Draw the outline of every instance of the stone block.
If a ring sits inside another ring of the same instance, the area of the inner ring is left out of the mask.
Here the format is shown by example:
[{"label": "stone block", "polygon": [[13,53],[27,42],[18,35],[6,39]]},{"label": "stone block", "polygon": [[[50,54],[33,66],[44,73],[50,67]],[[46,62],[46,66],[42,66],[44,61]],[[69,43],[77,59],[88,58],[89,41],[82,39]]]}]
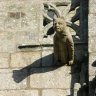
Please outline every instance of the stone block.
[{"label": "stone block", "polygon": [[37,51],[39,52],[20,52],[11,54],[11,65],[10,63],[11,67],[25,67],[29,65],[31,67],[39,67],[41,62],[41,52]]},{"label": "stone block", "polygon": [[89,82],[93,82],[95,80],[95,76],[90,76],[89,78]]},{"label": "stone block", "polygon": [[[49,36],[46,38],[41,37],[44,38],[42,40],[42,44],[53,44],[53,36]],[[45,35],[44,33],[43,37]]]},{"label": "stone block", "polygon": [[[7,12],[3,11],[1,11],[0,14],[0,31],[4,31],[5,29],[5,23],[7,16]],[[0,4],[1,6],[1,1]]]},{"label": "stone block", "polygon": [[[28,30],[32,30],[30,31],[34,33],[34,30],[36,34],[36,30],[38,29],[38,23],[40,23],[36,21],[38,21],[37,16],[37,12],[41,12],[36,9],[39,9],[40,10],[39,6],[41,5],[39,4],[38,3],[36,7],[36,3],[35,5],[34,2],[30,1],[30,0],[26,2],[24,0],[23,2],[18,0],[14,1],[12,0],[6,3],[8,4],[4,6],[6,7],[8,13],[7,14],[6,20],[5,21],[5,25],[4,23],[5,27],[5,30],[9,30],[13,31],[15,30],[19,30],[23,31],[22,30],[24,31],[25,29]],[[35,27],[32,27],[33,26]]]},{"label": "stone block", "polygon": [[96,43],[96,37],[95,36],[93,37],[89,37],[89,39],[88,46],[89,44],[88,49],[89,53],[94,52],[96,52],[96,46],[95,41]]},{"label": "stone block", "polygon": [[[10,16],[9,18],[9,15],[13,13],[9,12],[8,11],[6,21],[4,23],[4,27],[5,29],[3,30],[8,31],[15,31],[13,30],[17,31],[20,30],[21,24],[20,26],[21,22],[20,24],[20,19],[16,19],[17,17],[13,18]],[[12,14],[16,14],[16,12],[15,12]],[[17,14],[18,14],[18,13],[17,12]]]},{"label": "stone block", "polygon": [[[0,90],[9,89],[25,89],[27,86],[27,80],[26,79],[19,83],[17,83],[14,81],[13,74],[13,70],[9,69],[0,69]],[[22,72],[26,73],[24,74],[27,74],[26,70]],[[18,80],[20,77],[20,76],[18,76]],[[18,75],[20,75],[19,73]],[[21,77],[22,77],[23,76],[21,76]]]},{"label": "stone block", "polygon": [[70,95],[70,90],[66,90],[58,89],[47,89],[42,91],[42,96],[65,96]]},{"label": "stone block", "polygon": [[[35,12],[38,12],[34,10],[36,10],[35,7],[33,11],[33,8],[31,12],[30,10],[29,12],[24,10],[23,14],[24,12],[24,17],[21,17],[21,31],[28,30],[32,30],[30,31],[34,34],[39,31],[39,24],[38,20],[39,22],[38,18],[35,17],[37,17],[37,13]],[[39,33],[38,32],[38,34],[39,34]]]},{"label": "stone block", "polygon": [[[35,45],[40,45],[40,42],[39,42],[39,34],[36,31],[35,33],[32,33],[32,30],[30,30],[28,29],[27,31],[18,31],[14,34],[14,37],[17,44],[17,48],[20,46],[28,46],[28,45],[32,45],[35,46]],[[33,47],[33,48],[35,48]],[[19,50],[17,49],[17,50]],[[33,32],[34,32],[34,31]],[[38,35],[37,34],[38,34]],[[37,48],[37,47],[36,47]]]},{"label": "stone block", "polygon": [[44,68],[39,68],[35,69],[37,68],[31,70],[30,83],[31,88],[62,88],[66,89],[70,88],[71,82],[71,76],[70,71],[71,73],[71,67],[65,66],[59,68],[58,67],[50,68],[52,67]]},{"label": "stone block", "polygon": [[78,90],[74,90],[74,94],[73,92],[72,94],[70,89],[65,90],[63,89],[47,89],[42,91],[42,96],[49,96],[47,95],[54,96],[69,96],[74,95],[72,96],[77,96],[77,94]]},{"label": "stone block", "polygon": [[39,96],[38,93],[38,91],[36,90],[3,90],[5,91],[0,91],[0,96]]},{"label": "stone block", "polygon": [[[30,45],[40,44],[38,43],[39,41],[39,37],[42,35],[40,35],[41,30],[40,28],[42,24],[43,27],[43,23],[41,24],[41,20],[42,12],[41,3],[37,1],[38,2],[37,4],[35,0],[35,2],[30,0],[26,1],[28,2],[24,1],[23,2],[19,0],[20,1],[16,0],[17,1],[12,0],[8,2],[6,0],[7,4],[8,5],[3,5],[6,7],[7,11],[8,12],[4,11],[6,15],[5,18],[2,16],[1,21],[2,21],[1,24],[4,25],[3,27],[5,31],[10,31],[12,32],[17,31],[16,34],[13,34],[17,36],[16,37],[15,36],[17,44],[32,44]],[[4,19],[4,20],[2,19],[3,17]]]},{"label": "stone block", "polygon": [[9,66],[10,58],[10,54],[6,53],[0,53],[0,68],[8,68]]},{"label": "stone block", "polygon": [[[11,53],[16,51],[16,42],[14,38],[14,31],[13,33],[8,31],[6,32],[1,32],[0,35],[0,44],[1,48],[0,46],[0,52],[9,52],[7,53],[11,52]],[[11,33],[12,33],[12,34],[11,35]]]},{"label": "stone block", "polygon": [[96,1],[94,0],[89,0],[89,13],[96,13],[96,9],[95,11],[96,5]]},{"label": "stone block", "polygon": [[53,64],[53,51],[51,50],[46,50],[44,51],[43,49],[42,54],[42,66],[52,66]]},{"label": "stone block", "polygon": [[89,56],[89,75],[91,76],[95,76],[96,74],[96,53],[94,52],[95,53],[90,53]]},{"label": "stone block", "polygon": [[[65,0],[59,0],[61,1],[56,0],[55,1],[56,2],[65,2],[69,4],[70,2],[71,1]],[[47,2],[45,1],[53,3],[54,2],[54,0],[49,0],[51,1],[45,0],[43,1]]]},{"label": "stone block", "polygon": [[[89,29],[88,35],[90,40],[90,37],[94,36],[92,37],[96,36],[96,31],[95,33],[96,27],[94,26],[96,23],[96,14],[89,14],[88,17],[88,22],[89,20],[88,25],[88,31]],[[91,44],[91,43],[90,42],[90,44]]]},{"label": "stone block", "polygon": [[[21,40],[17,43],[20,44],[25,44],[36,45],[40,45],[41,30],[41,24],[43,26],[43,20],[42,23],[41,22],[42,10],[40,2],[38,2],[39,1],[37,0],[38,4],[37,2],[36,4],[36,0],[34,3],[34,1],[30,1],[25,3],[24,2],[22,7],[24,7],[21,12],[25,13],[24,14],[23,18],[22,16],[21,19],[21,30],[20,28],[21,33],[19,32],[18,31],[18,36],[17,37]],[[24,34],[25,35],[20,35],[20,34]]]}]

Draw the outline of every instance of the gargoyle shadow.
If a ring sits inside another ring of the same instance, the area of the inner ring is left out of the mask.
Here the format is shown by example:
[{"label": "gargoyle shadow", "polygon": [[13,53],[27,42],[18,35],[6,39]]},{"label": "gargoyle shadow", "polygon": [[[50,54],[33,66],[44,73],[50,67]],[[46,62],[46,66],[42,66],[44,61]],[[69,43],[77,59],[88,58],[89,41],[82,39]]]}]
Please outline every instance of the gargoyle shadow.
[{"label": "gargoyle shadow", "polygon": [[[33,74],[37,74],[42,73],[40,74],[47,72],[53,71],[63,66],[65,65],[58,66],[54,65],[54,62],[53,65],[47,66],[43,66],[42,63],[42,59],[45,59],[46,63],[48,59],[49,58],[53,56],[53,54],[49,54],[51,55],[48,55],[37,60],[31,64],[19,70],[13,70],[13,78],[16,83],[19,83],[29,76]],[[79,62],[79,65],[78,63],[76,60],[73,65],[69,67],[71,67],[71,74],[70,72],[71,76],[71,80],[70,89],[71,95],[68,96],[73,96],[74,92],[74,87],[75,83],[80,83],[79,79],[80,81],[80,75],[79,74],[81,70],[81,65],[80,64],[83,62]],[[42,65],[38,66],[37,67],[38,62]],[[46,68],[46,70],[43,69]]]},{"label": "gargoyle shadow", "polygon": [[[19,70],[13,70],[13,78],[16,83],[20,83],[23,80],[32,74],[36,74],[36,73],[45,73],[45,72],[53,71],[62,66],[57,66],[53,64],[53,65],[49,65],[49,66],[47,66],[47,70],[43,70],[43,68],[46,68],[44,66],[43,67],[41,62],[42,62],[42,59],[45,59],[46,60],[47,58],[49,58],[53,56],[53,54],[51,54],[44,57],[43,57],[35,61],[35,62],[32,63],[33,63]],[[34,67],[37,66],[38,62],[41,64],[40,66],[37,67]],[[39,68],[39,70],[37,68]],[[51,63],[53,63],[51,62]],[[50,62],[50,61],[49,61]],[[36,69],[37,69],[37,70]]]}]

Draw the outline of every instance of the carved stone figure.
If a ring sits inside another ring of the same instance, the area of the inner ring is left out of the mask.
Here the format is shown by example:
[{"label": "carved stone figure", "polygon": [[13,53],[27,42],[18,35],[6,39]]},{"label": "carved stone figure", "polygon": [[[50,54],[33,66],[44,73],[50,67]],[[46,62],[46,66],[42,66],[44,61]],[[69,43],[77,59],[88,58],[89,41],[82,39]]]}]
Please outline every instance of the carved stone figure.
[{"label": "carved stone figure", "polygon": [[58,65],[72,65],[74,60],[74,44],[71,34],[68,30],[66,24],[66,23],[63,17],[58,17],[55,19],[53,19],[53,27],[56,32],[56,34],[54,36],[54,55],[55,63]]}]

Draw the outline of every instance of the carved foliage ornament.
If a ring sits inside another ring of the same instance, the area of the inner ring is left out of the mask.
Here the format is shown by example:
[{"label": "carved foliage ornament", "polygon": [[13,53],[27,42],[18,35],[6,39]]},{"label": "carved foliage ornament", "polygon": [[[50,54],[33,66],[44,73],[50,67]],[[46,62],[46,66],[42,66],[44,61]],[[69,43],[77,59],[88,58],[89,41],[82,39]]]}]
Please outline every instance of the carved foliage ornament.
[{"label": "carved foliage ornament", "polygon": [[[60,16],[63,16],[65,19],[66,21],[67,16],[71,10],[72,11],[76,9],[76,6],[77,8],[80,4],[80,1],[78,0],[72,0],[71,3],[62,2],[62,3],[48,3],[47,1],[47,3],[43,3],[44,7],[43,17],[44,21],[43,23],[44,27],[44,33],[45,35],[47,31],[48,32],[49,29],[52,28],[53,24],[52,20],[54,20],[52,19]],[[80,12],[80,8],[78,8],[76,14],[72,17],[71,21],[68,21],[66,22],[68,26],[72,28],[74,30],[75,30],[79,31],[79,26],[75,24],[71,24],[77,21],[78,19],[79,21]],[[64,9],[62,13],[57,6],[59,5],[57,4],[59,4],[60,7],[60,4],[61,4],[62,7],[62,5],[63,4],[63,6],[67,6],[65,7],[67,8],[64,7]],[[78,31],[76,35],[78,35],[79,32]]]}]

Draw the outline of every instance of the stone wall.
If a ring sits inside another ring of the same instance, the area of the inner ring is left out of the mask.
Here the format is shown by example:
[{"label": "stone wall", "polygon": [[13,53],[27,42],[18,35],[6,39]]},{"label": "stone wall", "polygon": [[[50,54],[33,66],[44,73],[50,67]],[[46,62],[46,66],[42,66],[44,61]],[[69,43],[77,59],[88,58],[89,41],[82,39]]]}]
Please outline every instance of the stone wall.
[{"label": "stone wall", "polygon": [[96,32],[95,33],[96,25],[95,27],[96,21],[96,10],[95,9],[96,5],[96,1],[94,0],[89,0],[89,13],[88,17],[89,21],[88,19],[89,22],[88,23],[89,27],[88,25],[89,33],[88,32],[89,41],[89,96],[95,96],[96,94],[96,48],[95,44]]},{"label": "stone wall", "polygon": [[[85,81],[80,81],[81,75],[80,77],[81,72],[83,74],[80,68],[79,69],[81,62],[83,65],[82,60],[76,65],[77,66],[73,65],[73,67],[67,66],[57,67],[53,65],[53,41],[52,36],[48,36],[47,38],[43,38],[45,33],[44,34],[43,18],[43,14],[44,8],[43,3],[48,2],[54,3],[54,1],[57,2],[58,0],[42,0],[44,1],[36,0],[0,0],[0,52],[0,96],[64,96],[73,94],[73,96],[77,96],[78,91],[80,87],[80,82],[84,82]],[[82,45],[80,42],[75,44],[75,56],[77,60],[83,56],[85,55],[86,45]],[[66,6],[60,7],[61,9],[67,7],[66,3],[67,4],[70,4],[70,0],[59,0],[60,3],[61,2],[65,2],[65,5]],[[92,21],[90,20],[92,16],[95,18],[95,15],[90,13],[89,19],[91,24]],[[73,12],[69,15],[73,16],[74,12]],[[94,39],[95,41],[95,37],[88,41],[90,41]],[[95,44],[93,47],[89,47],[91,51],[91,49],[95,46]],[[90,28],[89,32],[91,30],[91,26]]]}]

